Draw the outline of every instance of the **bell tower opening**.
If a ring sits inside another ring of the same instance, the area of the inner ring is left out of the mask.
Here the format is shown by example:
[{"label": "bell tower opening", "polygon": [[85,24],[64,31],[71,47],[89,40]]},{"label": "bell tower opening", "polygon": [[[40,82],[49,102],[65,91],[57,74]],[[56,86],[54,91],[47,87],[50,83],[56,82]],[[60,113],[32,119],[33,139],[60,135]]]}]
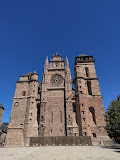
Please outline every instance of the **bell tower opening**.
[{"label": "bell tower opening", "polygon": [[85,67],[86,77],[89,77],[89,71],[87,67]]},{"label": "bell tower opening", "polygon": [[92,115],[92,119],[95,124],[96,124],[95,111],[96,110],[92,107],[89,107],[89,110]]},{"label": "bell tower opening", "polygon": [[89,81],[87,81],[88,93],[90,95],[92,95],[91,82]]}]

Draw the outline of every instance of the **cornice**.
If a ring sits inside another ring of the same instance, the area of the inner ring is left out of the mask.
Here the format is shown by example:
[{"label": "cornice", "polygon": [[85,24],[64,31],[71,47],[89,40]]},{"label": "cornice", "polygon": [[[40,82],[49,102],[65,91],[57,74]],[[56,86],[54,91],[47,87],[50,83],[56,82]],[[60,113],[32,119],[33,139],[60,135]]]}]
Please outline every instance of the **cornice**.
[{"label": "cornice", "polygon": [[93,78],[87,77],[75,77],[73,80],[73,84],[75,80],[76,81],[78,79],[91,80],[98,80],[100,78],[96,77],[91,77]]},{"label": "cornice", "polygon": [[26,80],[22,81],[16,81],[16,83],[20,83],[29,82],[35,81],[41,83],[37,80]]},{"label": "cornice", "polygon": [[65,68],[48,68],[48,71],[55,70],[65,70]]},{"label": "cornice", "polygon": [[62,90],[60,89],[64,90],[66,88],[64,87],[48,87],[47,90]]},{"label": "cornice", "polygon": [[24,97],[15,97],[12,99],[25,99],[32,98],[36,98],[37,100],[37,97],[33,96],[26,96]]}]

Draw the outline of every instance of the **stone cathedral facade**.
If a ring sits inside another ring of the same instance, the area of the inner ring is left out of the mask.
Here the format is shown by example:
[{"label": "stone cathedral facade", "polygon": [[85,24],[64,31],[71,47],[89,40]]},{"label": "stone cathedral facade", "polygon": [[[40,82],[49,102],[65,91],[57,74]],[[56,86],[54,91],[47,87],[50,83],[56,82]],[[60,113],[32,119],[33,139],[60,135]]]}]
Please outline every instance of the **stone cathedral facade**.
[{"label": "stone cathedral facade", "polygon": [[36,72],[32,73],[28,73],[20,77],[19,81],[17,81],[15,93],[14,97],[8,130],[6,141],[6,146],[29,146],[30,141],[30,137],[40,137],[63,136],[91,136],[93,140],[95,139],[99,140],[108,139],[108,137],[105,128],[105,121],[103,105],[102,98],[100,91],[98,79],[96,73],[93,56],[88,56],[83,54],[75,58],[75,62],[74,71],[75,76],[73,82],[75,88],[73,91],[72,86],[71,71],[70,71],[68,59],[66,58],[65,63],[61,56],[62,55],[55,54],[49,62],[47,57],[45,62],[42,83],[40,83],[38,79],[38,75]]}]

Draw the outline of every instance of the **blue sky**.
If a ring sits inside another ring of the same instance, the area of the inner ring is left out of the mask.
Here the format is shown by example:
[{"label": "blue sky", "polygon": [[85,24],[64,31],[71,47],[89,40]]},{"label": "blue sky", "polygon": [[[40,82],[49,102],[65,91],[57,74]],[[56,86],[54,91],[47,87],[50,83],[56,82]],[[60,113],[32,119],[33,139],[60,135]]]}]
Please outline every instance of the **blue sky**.
[{"label": "blue sky", "polygon": [[39,0],[6,0],[4,1],[0,1],[0,70],[1,74],[0,79],[0,101],[3,105],[5,109],[3,118],[3,122],[8,122],[10,116],[12,105],[12,99],[14,95],[16,85],[16,81],[19,80],[19,76],[29,72],[34,72],[35,69],[39,75],[39,79],[41,82],[42,76],[44,63],[47,55],[50,59],[54,53],[57,52],[62,55],[63,58],[68,57],[72,74],[72,78],[74,78],[74,63],[75,57],[83,53],[94,56],[96,60],[96,66],[97,76],[99,77],[100,89],[103,96],[103,102],[105,110],[112,100],[115,99],[118,94],[120,94],[120,0],[43,0],[45,1]]}]

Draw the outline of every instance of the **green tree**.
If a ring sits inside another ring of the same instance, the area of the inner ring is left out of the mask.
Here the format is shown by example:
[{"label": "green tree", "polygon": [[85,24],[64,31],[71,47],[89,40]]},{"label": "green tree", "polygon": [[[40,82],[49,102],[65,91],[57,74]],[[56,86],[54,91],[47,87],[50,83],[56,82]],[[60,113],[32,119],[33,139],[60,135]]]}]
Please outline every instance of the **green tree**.
[{"label": "green tree", "polygon": [[106,113],[106,119],[107,125],[106,123],[106,128],[110,137],[113,138],[120,137],[120,98],[119,96],[117,100],[113,100],[110,105],[109,105],[107,110]]}]

